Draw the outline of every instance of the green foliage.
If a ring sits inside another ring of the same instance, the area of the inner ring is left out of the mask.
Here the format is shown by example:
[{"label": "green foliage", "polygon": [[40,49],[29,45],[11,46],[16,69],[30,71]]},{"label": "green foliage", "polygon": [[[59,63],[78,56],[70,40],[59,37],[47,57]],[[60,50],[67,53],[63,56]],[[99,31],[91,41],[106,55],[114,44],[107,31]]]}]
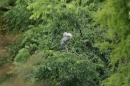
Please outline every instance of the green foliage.
[{"label": "green foliage", "polygon": [[32,22],[32,21],[29,20],[30,12],[29,12],[26,10],[27,4],[26,2],[21,0],[17,0],[16,5],[10,8],[10,10],[5,13],[4,14],[4,18],[7,23],[7,27],[8,27],[10,31],[16,30],[19,31],[24,31],[28,29],[28,25],[33,23]]},{"label": "green foliage", "polygon": [[[93,22],[95,21],[93,17],[93,14],[98,8],[100,0],[76,0],[78,1],[72,0],[17,0],[16,5],[7,12],[6,12],[4,17],[7,22],[9,27],[10,27],[10,30],[16,30],[23,31],[23,35],[21,37],[19,42],[11,47],[12,56],[14,57],[14,64],[16,64],[16,66],[20,68],[20,64],[24,63],[39,51],[43,50],[44,56],[46,58],[43,62],[36,65],[33,70],[32,73],[33,76],[30,75],[32,82],[34,81],[41,80],[46,81],[55,85],[59,83],[59,85],[64,86],[98,86],[101,80],[107,76],[109,75],[107,68],[109,61],[110,49],[98,49],[97,45],[94,44],[106,41],[108,42],[108,38],[104,35],[105,31],[101,31],[101,29],[99,25],[94,25]],[[68,54],[63,51],[64,49],[60,47],[60,40],[61,42],[63,32],[68,32],[72,33],[73,37],[68,43],[67,46],[69,50]]]},{"label": "green foliage", "polygon": [[[21,48],[35,44],[36,45],[36,49],[44,49],[59,50],[60,42],[60,41],[62,38],[62,33],[68,31],[66,32],[71,32],[73,35],[73,40],[70,41],[72,42],[68,44],[69,50],[74,51],[78,53],[82,53],[89,54],[92,52],[94,52],[91,54],[94,54],[99,51],[98,50],[97,48],[94,48],[94,43],[97,42],[105,40],[105,38],[103,38],[103,35],[101,31],[100,33],[100,28],[96,26],[96,27],[91,23],[93,22],[91,14],[97,9],[97,5],[93,4],[95,3],[90,3],[90,1],[84,1],[80,4],[75,4],[80,2],[78,2],[73,1],[68,3],[67,3],[63,1],[56,1],[52,2],[48,1],[44,1],[44,3],[39,3],[42,1],[40,0],[37,1],[29,5],[27,8],[32,11],[33,14],[31,15],[30,19],[34,19],[36,21],[41,21],[38,26],[32,25],[34,26],[29,26],[31,29],[26,32],[25,33],[23,37],[22,41],[19,47]],[[86,51],[87,49],[87,53],[85,53]],[[97,39],[98,37],[98,41]],[[87,4],[89,5],[86,5]]]},{"label": "green foliage", "polygon": [[[105,40],[104,33],[100,31],[100,27],[98,25],[96,26],[93,25],[94,20],[92,19],[93,17],[92,15],[96,10],[98,6],[98,2],[96,5],[94,2],[87,0],[89,1],[84,1],[80,2],[76,1],[67,2],[63,1],[52,1],[42,0],[38,0],[34,2],[28,2],[28,0],[27,0],[28,6],[24,5],[25,6],[26,6],[28,10],[25,10],[28,12],[33,14],[29,17],[24,19],[26,21],[35,21],[35,23],[31,24],[24,22],[28,25],[29,29],[23,29],[26,30],[23,34],[21,41],[16,45],[15,46],[13,50],[15,49],[14,55],[15,57],[14,63],[20,64],[30,58],[30,55],[34,54],[38,50],[42,50],[46,51],[49,50],[60,51],[64,50],[60,48],[60,42],[62,38],[62,33],[65,32],[71,32],[73,35],[73,39],[67,44],[70,53],[73,53],[81,55],[86,55],[93,63],[98,64],[103,64],[107,67],[109,60],[109,56],[110,50],[99,50],[95,45],[96,42],[101,42]],[[106,70],[104,66],[103,67],[98,69],[97,72],[101,73],[100,74],[101,79],[98,80],[100,80],[109,75],[105,74]],[[72,76],[66,75],[70,78]],[[87,66],[87,63],[83,63]],[[78,68],[78,66],[76,63],[75,66],[76,64]],[[66,56],[67,55],[63,56],[66,57]],[[89,81],[88,84],[90,84]],[[56,56],[59,57],[61,56]]]},{"label": "green foliage", "polygon": [[102,7],[97,14],[97,18],[96,22],[99,24],[100,23],[103,27],[107,27],[108,33],[106,34],[111,40],[111,42],[105,43],[100,43],[103,44],[104,48],[108,49],[112,49],[111,58],[111,62],[110,64],[115,71],[114,70],[114,74],[109,77],[105,80],[103,82],[103,86],[128,86],[130,85],[129,80],[130,76],[129,78],[129,60],[130,54],[129,49],[130,51],[130,45],[129,41],[130,37],[130,31],[129,27],[130,27],[128,16],[130,14],[128,14],[130,7],[129,2],[130,4],[130,1],[128,0],[123,0],[125,1],[119,0],[105,0],[107,1],[103,3]]},{"label": "green foliage", "polygon": [[46,58],[40,65],[36,66],[30,75],[30,79],[34,81],[45,81],[54,85],[55,86],[97,86],[99,84],[98,79],[100,79],[99,74],[96,70],[97,66],[97,65],[91,62],[87,57],[80,55],[78,55],[70,53],[65,53],[49,51],[46,51],[44,57],[47,53],[47,57]]},{"label": "green foliage", "polygon": [[8,6],[15,4],[13,3],[17,0],[1,0],[0,7],[0,8],[2,7],[11,8]]},{"label": "green foliage", "polygon": [[26,61],[27,59],[30,55],[29,51],[27,50],[29,49],[24,48],[20,50],[19,51],[14,60],[15,62],[14,64],[16,64],[16,62],[20,62]]}]

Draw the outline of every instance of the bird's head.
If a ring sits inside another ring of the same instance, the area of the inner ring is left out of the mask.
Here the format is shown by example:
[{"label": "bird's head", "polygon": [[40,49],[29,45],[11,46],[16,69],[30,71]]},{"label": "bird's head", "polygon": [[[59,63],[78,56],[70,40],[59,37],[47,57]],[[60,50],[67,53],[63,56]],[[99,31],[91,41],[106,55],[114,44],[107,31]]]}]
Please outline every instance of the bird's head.
[{"label": "bird's head", "polygon": [[67,37],[72,38],[72,34],[70,33],[64,32],[63,35],[63,37]]}]

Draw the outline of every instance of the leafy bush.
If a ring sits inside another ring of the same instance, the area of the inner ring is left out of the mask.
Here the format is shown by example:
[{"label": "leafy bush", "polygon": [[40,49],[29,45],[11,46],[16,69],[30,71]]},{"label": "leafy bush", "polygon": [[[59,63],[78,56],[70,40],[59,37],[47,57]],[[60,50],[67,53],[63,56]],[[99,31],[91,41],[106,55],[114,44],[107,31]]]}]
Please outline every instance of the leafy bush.
[{"label": "leafy bush", "polygon": [[86,57],[81,55],[77,55],[72,53],[65,53],[49,51],[45,51],[47,52],[43,55],[45,56],[47,55],[46,59],[39,65],[37,66],[35,66],[34,70],[33,70],[31,75],[30,73],[30,79],[34,81],[45,81],[54,85],[55,86],[98,86],[99,82],[98,82],[99,80],[97,79],[100,79],[99,74],[96,70],[97,67],[101,67],[100,66],[92,62]]}]

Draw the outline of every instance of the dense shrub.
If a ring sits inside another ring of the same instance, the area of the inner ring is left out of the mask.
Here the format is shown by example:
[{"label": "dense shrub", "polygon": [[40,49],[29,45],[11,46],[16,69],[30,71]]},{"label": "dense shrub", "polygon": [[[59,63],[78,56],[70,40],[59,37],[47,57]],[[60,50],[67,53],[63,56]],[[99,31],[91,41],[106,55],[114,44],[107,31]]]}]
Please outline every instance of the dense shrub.
[{"label": "dense shrub", "polygon": [[46,54],[48,55],[44,55],[46,58],[41,64],[36,66],[30,75],[30,79],[35,82],[38,81],[45,81],[49,83],[54,85],[55,86],[98,86],[100,77],[99,76],[99,72],[98,74],[97,68],[103,67],[99,64],[96,64],[92,62],[86,57],[82,55],[78,55],[71,53],[56,52],[50,51],[46,51]]}]

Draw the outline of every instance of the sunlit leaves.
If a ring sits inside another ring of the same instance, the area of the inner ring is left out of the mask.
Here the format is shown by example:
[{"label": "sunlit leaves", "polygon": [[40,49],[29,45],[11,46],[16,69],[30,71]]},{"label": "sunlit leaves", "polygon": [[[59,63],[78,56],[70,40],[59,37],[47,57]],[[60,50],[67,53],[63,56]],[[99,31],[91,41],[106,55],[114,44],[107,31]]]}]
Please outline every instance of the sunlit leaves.
[{"label": "sunlit leaves", "polygon": [[[128,69],[127,71],[129,71],[129,62],[130,52],[129,53],[130,47],[130,43],[128,43],[129,39],[128,40],[130,32],[129,26],[130,27],[128,16],[128,10],[130,6],[128,4],[130,1],[128,0],[123,1],[121,0],[106,0],[102,8],[97,14],[98,15],[97,18],[98,23],[99,23],[104,26],[109,28],[108,36],[111,38],[111,42],[106,45],[110,45],[109,46],[105,46],[108,50],[108,48],[112,48],[111,58],[111,62],[110,64],[114,70],[115,70],[113,75],[112,75],[107,79],[103,81],[103,86],[129,86],[129,82],[126,79],[126,78],[129,79],[129,77],[127,77],[125,70]],[[114,83],[112,82],[115,81]],[[117,77],[118,75],[118,79]],[[128,74],[129,76],[129,73]]]}]

